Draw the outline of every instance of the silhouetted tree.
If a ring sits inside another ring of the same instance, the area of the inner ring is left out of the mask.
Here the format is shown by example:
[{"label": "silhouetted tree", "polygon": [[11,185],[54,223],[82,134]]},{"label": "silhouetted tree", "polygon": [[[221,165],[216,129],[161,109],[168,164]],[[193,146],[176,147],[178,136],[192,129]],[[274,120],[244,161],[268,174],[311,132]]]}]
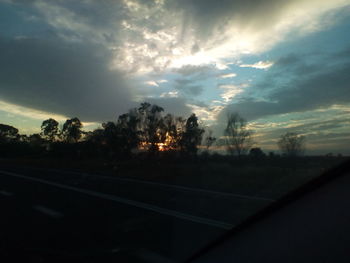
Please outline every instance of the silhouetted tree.
[{"label": "silhouetted tree", "polygon": [[175,150],[179,149],[180,145],[179,146],[182,136],[182,135],[185,129],[186,120],[180,117],[175,117],[171,114],[167,114],[163,119],[163,124],[162,141],[167,143],[166,144],[167,150]]},{"label": "silhouetted tree", "polygon": [[252,136],[252,132],[247,127],[247,123],[245,119],[241,117],[238,113],[229,113],[227,116],[227,123],[224,132],[226,149],[231,155],[235,155],[240,156],[247,153],[253,144]]},{"label": "silhouetted tree", "polygon": [[62,135],[63,139],[67,142],[74,142],[74,143],[78,142],[82,135],[82,126],[83,126],[79,119],[75,117],[76,118],[68,119],[64,124],[62,130]]},{"label": "silhouetted tree", "polygon": [[205,138],[205,142],[206,150],[209,151],[209,149],[213,144],[216,140],[216,136],[215,138],[212,134],[213,133],[210,129],[208,132],[208,134]]},{"label": "silhouetted tree", "polygon": [[86,141],[87,141],[94,144],[99,145],[100,145],[104,144],[104,129],[100,128],[97,128],[96,130],[90,131],[86,133]]},{"label": "silhouetted tree", "polygon": [[202,140],[202,136],[204,132],[204,129],[200,128],[198,123],[198,119],[195,114],[193,114],[186,120],[185,130],[182,135],[181,142],[181,148],[184,153],[195,155]]},{"label": "silhouetted tree", "polygon": [[156,105],[152,105],[146,102],[141,104],[141,106],[138,110],[139,116],[140,114],[139,120],[141,136],[142,136],[142,141],[150,144],[149,150],[152,152],[158,151],[159,147],[158,148],[159,143],[163,143],[166,137],[166,133],[162,115],[162,113],[164,110],[163,108]]},{"label": "silhouetted tree", "polygon": [[261,148],[257,147],[253,148],[251,148],[249,152],[249,156],[254,157],[252,158],[257,158],[257,159],[265,157],[266,155],[262,150]]},{"label": "silhouetted tree", "polygon": [[301,155],[305,150],[305,137],[297,134],[297,133],[288,132],[282,135],[281,135],[280,139],[277,144],[283,154],[284,154],[291,157]]},{"label": "silhouetted tree", "polygon": [[29,141],[29,137],[28,136],[24,134],[20,134],[18,137],[18,141],[22,143],[28,143]]},{"label": "silhouetted tree", "polygon": [[140,141],[140,132],[138,128],[139,126],[139,118],[138,113],[136,109],[132,109],[134,110],[129,111],[129,113],[123,114],[119,116],[116,126],[117,129],[118,143],[120,151],[126,154],[130,154],[133,149],[137,148],[138,145]]},{"label": "silhouetted tree", "polygon": [[270,151],[268,154],[269,158],[273,158],[277,156],[276,155],[273,151]]},{"label": "silhouetted tree", "polygon": [[28,137],[28,142],[30,145],[30,146],[34,147],[38,147],[43,146],[44,142],[43,137],[42,139],[41,135],[36,133],[37,134],[33,134],[29,136]]},{"label": "silhouetted tree", "polygon": [[43,122],[41,126],[41,135],[48,139],[49,141],[54,142],[59,134],[59,129],[58,127],[59,123],[55,120],[51,118],[44,121]]},{"label": "silhouetted tree", "polygon": [[123,142],[121,141],[122,139],[119,133],[118,127],[116,123],[112,122],[102,123],[103,130],[102,131],[102,145],[104,145],[108,150],[110,156],[112,156],[120,151],[120,147]]},{"label": "silhouetted tree", "polygon": [[18,139],[19,138],[18,129],[12,126],[3,124],[0,124],[0,143],[5,143],[14,141]]}]

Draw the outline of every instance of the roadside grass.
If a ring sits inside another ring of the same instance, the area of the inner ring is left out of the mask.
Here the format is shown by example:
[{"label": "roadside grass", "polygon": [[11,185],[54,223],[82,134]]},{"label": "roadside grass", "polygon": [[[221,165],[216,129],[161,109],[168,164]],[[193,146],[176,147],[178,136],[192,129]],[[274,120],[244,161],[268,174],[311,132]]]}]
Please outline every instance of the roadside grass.
[{"label": "roadside grass", "polygon": [[162,183],[174,184],[184,186],[238,194],[276,199],[321,174],[326,170],[340,163],[347,158],[337,158],[320,157],[302,157],[297,159],[279,158],[267,158],[260,160],[253,160],[248,158],[242,159],[231,159],[227,157],[216,158],[172,159],[147,158],[145,159],[137,158],[126,160],[117,160],[109,161],[93,159],[55,159],[51,158],[33,159],[4,159],[0,160],[0,164],[13,165],[30,166],[40,168],[50,168],[79,171],[105,175],[132,178]]},{"label": "roadside grass", "polygon": [[[229,164],[223,163],[208,163],[200,166],[179,165],[161,173],[163,174],[152,178],[152,180],[168,183],[211,190],[259,197],[263,197],[275,199],[305,183],[315,177],[321,174],[324,169],[321,167],[299,167],[295,168],[268,166],[259,166],[249,165],[242,167],[233,167]],[[148,173],[144,168],[142,173]],[[133,177],[137,177],[136,170]],[[139,176],[144,179],[143,175]]]}]

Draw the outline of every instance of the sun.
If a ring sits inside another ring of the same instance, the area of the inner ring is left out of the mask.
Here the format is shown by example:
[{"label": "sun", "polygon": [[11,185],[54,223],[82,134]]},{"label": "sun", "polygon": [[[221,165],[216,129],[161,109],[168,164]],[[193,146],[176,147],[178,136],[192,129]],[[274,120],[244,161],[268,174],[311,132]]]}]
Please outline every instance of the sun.
[{"label": "sun", "polygon": [[[175,139],[167,132],[166,135],[164,142],[160,142],[155,144],[157,147],[158,151],[163,152],[175,149],[173,145],[173,143]],[[150,142],[143,141],[145,142],[141,142],[139,146],[139,150],[144,151],[150,150],[151,144]]]}]

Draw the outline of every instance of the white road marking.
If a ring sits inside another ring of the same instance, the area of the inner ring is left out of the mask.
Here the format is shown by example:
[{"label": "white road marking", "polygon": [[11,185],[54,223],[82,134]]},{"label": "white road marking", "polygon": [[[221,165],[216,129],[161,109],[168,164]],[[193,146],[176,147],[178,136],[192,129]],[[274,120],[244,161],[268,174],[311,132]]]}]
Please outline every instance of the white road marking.
[{"label": "white road marking", "polygon": [[43,213],[44,214],[54,218],[62,218],[63,216],[63,214],[52,209],[48,208],[44,206],[38,205],[33,206],[34,209],[38,211]]},{"label": "white road marking", "polygon": [[0,190],[0,194],[1,194],[8,197],[15,195],[14,194],[10,192],[2,190]]},{"label": "white road marking", "polygon": [[77,192],[96,197],[107,200],[109,200],[120,203],[136,207],[166,215],[181,219],[211,226],[224,229],[231,229],[234,225],[224,222],[210,219],[191,215],[176,211],[141,202],[123,198],[108,194],[101,193],[89,190],[66,185],[32,177],[19,174],[11,172],[0,171],[0,173],[11,176],[24,179],[42,183],[60,188]]}]

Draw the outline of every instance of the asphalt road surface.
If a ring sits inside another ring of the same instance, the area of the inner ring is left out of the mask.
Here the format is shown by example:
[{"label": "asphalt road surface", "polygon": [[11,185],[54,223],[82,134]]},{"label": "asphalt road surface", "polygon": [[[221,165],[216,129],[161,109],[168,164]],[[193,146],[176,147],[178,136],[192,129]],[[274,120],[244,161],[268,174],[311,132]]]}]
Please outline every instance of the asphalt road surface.
[{"label": "asphalt road surface", "polygon": [[272,201],[266,198],[218,192],[130,179],[55,170],[2,166],[0,170],[0,205],[1,209],[0,226],[0,262],[24,260],[28,262],[60,262],[64,261],[87,262],[158,262],[181,262],[197,250],[216,238],[249,215]]}]

